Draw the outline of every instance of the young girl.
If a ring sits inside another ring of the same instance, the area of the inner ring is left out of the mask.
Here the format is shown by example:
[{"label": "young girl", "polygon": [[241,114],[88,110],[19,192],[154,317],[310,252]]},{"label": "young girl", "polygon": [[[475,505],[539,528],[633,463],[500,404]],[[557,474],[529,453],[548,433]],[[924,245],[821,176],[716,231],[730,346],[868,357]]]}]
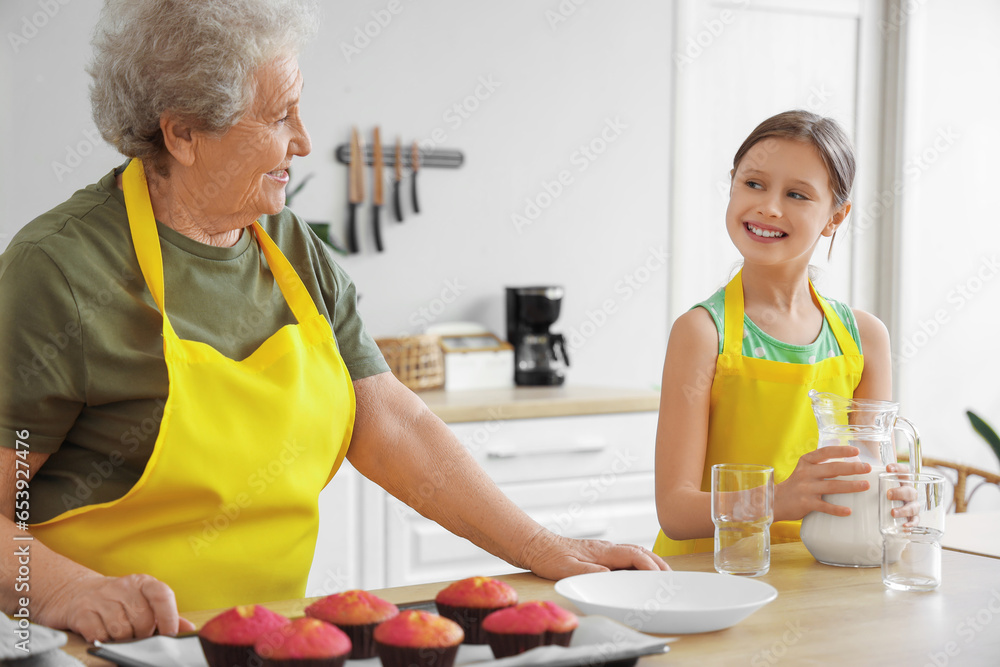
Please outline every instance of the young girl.
[{"label": "young girl", "polygon": [[672,327],[664,366],[656,451],[656,501],[661,530],[653,551],[662,556],[713,550],[714,529],[710,509],[711,465],[718,463],[751,463],[773,465],[775,472],[773,543],[798,540],[800,520],[812,510],[846,517],[850,509],[824,502],[821,495],[865,491],[868,482],[830,479],[870,471],[867,463],[827,460],[858,455],[855,447],[828,447],[817,450],[817,428],[807,393],[813,388],[850,397],[889,400],[891,396],[889,335],[884,325],[872,315],[820,297],[807,276],[810,259],[822,237],[833,237],[851,209],[849,198],[855,170],[854,152],[842,128],[834,120],[803,111],[788,111],[765,120],[746,139],[735,155],[726,223],[728,234],[744,259],[742,271],[725,287],[681,316]]}]

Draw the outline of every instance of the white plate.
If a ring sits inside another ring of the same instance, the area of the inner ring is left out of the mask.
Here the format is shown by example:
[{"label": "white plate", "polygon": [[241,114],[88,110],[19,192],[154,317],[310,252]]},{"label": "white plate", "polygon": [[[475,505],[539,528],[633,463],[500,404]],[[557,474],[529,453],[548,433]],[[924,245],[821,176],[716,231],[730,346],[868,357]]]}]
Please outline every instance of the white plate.
[{"label": "white plate", "polygon": [[761,581],[716,573],[665,571],[637,571],[625,570],[578,575],[561,580],[554,585],[556,592],[571,601],[584,613],[608,616],[638,631],[662,634],[685,634],[709,632],[731,627],[777,597],[778,593],[775,588]]}]

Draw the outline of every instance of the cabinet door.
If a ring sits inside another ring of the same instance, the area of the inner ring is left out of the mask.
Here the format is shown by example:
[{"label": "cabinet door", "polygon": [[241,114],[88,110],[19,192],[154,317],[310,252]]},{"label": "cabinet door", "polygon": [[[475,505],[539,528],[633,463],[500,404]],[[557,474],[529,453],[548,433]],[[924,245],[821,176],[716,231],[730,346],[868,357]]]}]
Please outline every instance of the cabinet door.
[{"label": "cabinet door", "polygon": [[320,596],[360,587],[362,583],[362,548],[360,526],[360,496],[363,477],[345,460],[341,468],[319,496],[320,523],[316,549],[307,584],[306,596]]},{"label": "cabinet door", "polygon": [[657,414],[653,412],[477,422],[449,425],[455,434],[494,481],[499,484],[600,475],[615,469],[635,473],[653,470]]},{"label": "cabinet door", "polygon": [[877,28],[883,3],[852,0],[776,0],[771,2],[679,0],[677,7],[674,59],[676,70],[675,146],[672,190],[671,245],[669,321],[728,282],[741,258],[729,238],[724,223],[729,197],[731,163],[738,147],[757,124],[775,113],[798,108],[838,119],[858,148],[858,178],[853,196],[854,206],[848,223],[837,235],[832,262],[826,262],[827,240],[822,240],[812,262],[820,269],[819,292],[848,301],[856,307],[871,309],[877,261],[865,248],[878,247],[877,220],[870,207],[877,181],[881,87],[877,76],[882,45]]},{"label": "cabinet door", "polygon": [[[554,532],[571,537],[602,539],[651,547],[658,527],[653,496],[654,486],[653,472],[631,473],[622,464],[588,477],[503,484],[500,489],[534,519]],[[493,575],[514,572],[516,568],[428,520],[394,499],[387,497],[387,561],[386,586],[398,586],[446,580],[478,575]],[[550,471],[558,473],[558,467],[548,466]]]}]

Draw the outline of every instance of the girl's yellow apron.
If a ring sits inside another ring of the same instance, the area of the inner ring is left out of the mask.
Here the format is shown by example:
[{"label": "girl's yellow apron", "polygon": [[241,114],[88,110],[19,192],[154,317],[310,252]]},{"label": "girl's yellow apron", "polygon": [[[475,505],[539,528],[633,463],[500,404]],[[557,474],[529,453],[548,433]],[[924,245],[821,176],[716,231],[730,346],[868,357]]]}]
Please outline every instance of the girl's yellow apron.
[{"label": "girl's yellow apron", "polygon": [[355,400],[351,379],[337,348],[330,325],[318,311],[300,277],[257,222],[251,227],[278,285],[298,323],[284,326],[243,361],[229,359],[204,343],[177,338],[165,309],[162,256],[142,163],[133,159],[122,176],[131,233],[141,271],[163,318],[163,342],[169,389],[157,440],[145,470],[133,488],[119,500],[75,509],[31,528],[35,536],[56,551],[107,576],[148,573],[172,587],[181,611],[302,597],[315,548],[318,525],[317,497],[341,464],[350,441],[355,415]]},{"label": "girl's yellow apron", "polygon": [[[802,455],[815,449],[818,441],[818,431],[808,395],[810,389],[851,397],[861,378],[863,358],[855,341],[836,313],[809,282],[813,299],[822,310],[843,354],[809,364],[796,364],[743,356],[744,297],[741,272],[726,286],[723,352],[718,357],[714,381],[711,389],[708,440],[701,490],[707,492],[711,490],[711,466],[720,463],[748,463],[770,465],[775,469],[775,484],[788,478]],[[673,541],[659,531],[653,550],[661,557],[714,550],[714,538]],[[771,524],[771,543],[798,541],[801,521],[784,521]]]}]

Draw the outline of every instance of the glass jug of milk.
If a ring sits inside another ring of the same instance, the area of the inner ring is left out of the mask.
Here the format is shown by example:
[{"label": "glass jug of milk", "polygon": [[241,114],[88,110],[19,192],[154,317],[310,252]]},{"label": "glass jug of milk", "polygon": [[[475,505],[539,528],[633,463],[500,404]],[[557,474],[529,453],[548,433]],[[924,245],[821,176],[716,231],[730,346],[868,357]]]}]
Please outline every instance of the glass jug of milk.
[{"label": "glass jug of milk", "polygon": [[868,462],[871,466],[870,473],[837,477],[846,480],[868,480],[869,489],[861,492],[823,495],[826,502],[851,508],[851,515],[843,517],[813,511],[802,519],[800,535],[803,543],[817,561],[830,565],[850,567],[880,567],[882,560],[882,537],[879,531],[878,474],[885,472],[888,464],[898,462],[894,434],[902,434],[908,443],[910,472],[920,472],[920,440],[916,429],[910,421],[897,415],[899,404],[894,402],[862,399],[850,399],[834,394],[811,390],[809,394],[818,427],[818,447],[835,446],[853,446],[859,449],[859,456],[846,460]]}]

